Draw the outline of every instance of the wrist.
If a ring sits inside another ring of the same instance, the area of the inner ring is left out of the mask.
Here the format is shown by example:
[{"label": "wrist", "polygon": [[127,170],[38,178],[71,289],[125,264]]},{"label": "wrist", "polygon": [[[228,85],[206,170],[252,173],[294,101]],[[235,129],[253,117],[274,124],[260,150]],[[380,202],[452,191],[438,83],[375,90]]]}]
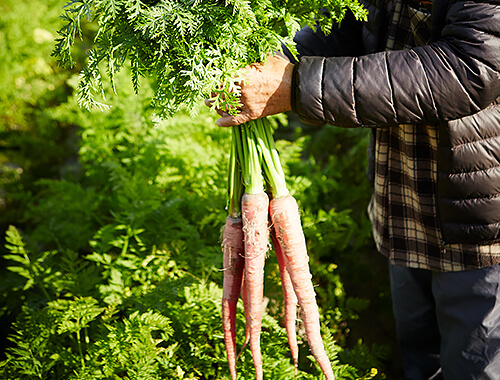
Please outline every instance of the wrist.
[{"label": "wrist", "polygon": [[278,80],[279,84],[275,93],[270,99],[271,101],[274,96],[277,103],[276,109],[277,113],[286,112],[292,110],[292,97],[293,79],[294,65],[287,60],[281,59],[283,58],[278,58],[282,66],[280,70],[275,71],[280,74],[275,78]]}]

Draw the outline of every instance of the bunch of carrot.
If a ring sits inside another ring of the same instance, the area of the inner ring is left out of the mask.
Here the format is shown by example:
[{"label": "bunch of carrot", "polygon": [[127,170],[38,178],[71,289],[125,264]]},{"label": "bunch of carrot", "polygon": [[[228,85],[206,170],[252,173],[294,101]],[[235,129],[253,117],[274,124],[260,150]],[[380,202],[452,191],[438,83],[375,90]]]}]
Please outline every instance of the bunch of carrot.
[{"label": "bunch of carrot", "polygon": [[235,380],[237,376],[236,364],[238,356],[236,346],[236,308],[240,295],[243,300],[246,322],[246,334],[244,346],[249,344],[254,364],[257,380],[263,379],[262,362],[260,347],[260,337],[262,313],[264,265],[270,238],[277,256],[284,296],[285,325],[296,374],[298,362],[298,348],[296,336],[297,303],[299,305],[310,350],[317,361],[327,380],[334,380],[332,368],[325,351],[320,333],[319,314],[309,268],[307,251],[297,203],[287,190],[285,178],[274,143],[273,128],[269,120],[264,118],[233,127],[233,143],[230,157],[229,180],[229,213],[223,231],[222,239],[224,274],[222,310],[224,337],[231,378]]}]

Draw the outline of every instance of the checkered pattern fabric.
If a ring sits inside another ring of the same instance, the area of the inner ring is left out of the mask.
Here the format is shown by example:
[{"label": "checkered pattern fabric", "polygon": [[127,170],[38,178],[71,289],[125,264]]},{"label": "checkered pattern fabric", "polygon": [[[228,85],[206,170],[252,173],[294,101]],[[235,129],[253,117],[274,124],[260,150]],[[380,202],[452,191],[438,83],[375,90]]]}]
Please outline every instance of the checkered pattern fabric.
[{"label": "checkered pattern fabric", "polygon": [[[393,264],[437,271],[456,271],[479,268],[500,263],[500,244],[447,244],[442,240],[437,215],[437,162],[438,130],[436,126],[414,125],[400,125],[396,127],[375,129],[375,167],[374,192],[368,210],[371,221],[375,243],[379,251],[390,259]],[[393,15],[386,47],[390,50],[407,49],[428,43],[431,35],[431,24],[430,3],[410,0],[388,0],[387,5],[389,13]]]}]

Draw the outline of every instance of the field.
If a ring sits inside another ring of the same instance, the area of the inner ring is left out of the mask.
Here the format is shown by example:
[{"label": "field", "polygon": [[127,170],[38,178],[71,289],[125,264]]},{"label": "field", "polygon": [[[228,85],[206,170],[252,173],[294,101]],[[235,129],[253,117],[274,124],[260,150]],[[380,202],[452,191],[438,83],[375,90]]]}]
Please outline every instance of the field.
[{"label": "field", "polygon": [[[89,112],[80,108],[74,96],[79,73],[85,60],[85,42],[77,42],[75,69],[61,69],[51,56],[65,0],[3,0],[0,5],[0,208],[1,260],[0,302],[1,333],[0,379],[229,379],[221,328],[222,258],[219,233],[226,217],[227,169],[231,130],[215,127],[215,115],[204,109],[194,118],[186,110],[167,120],[158,121],[150,105],[151,90],[145,80],[140,95],[135,95],[125,69],[117,79],[119,92],[106,94],[110,110]],[[339,379],[400,379],[400,368],[395,341],[385,260],[375,252],[365,211],[371,192],[365,173],[368,130],[310,126],[299,123],[291,114],[278,118],[276,136],[289,186],[300,205],[327,348]],[[271,253],[266,263],[265,292],[268,301],[263,326],[262,344],[265,377],[273,380],[294,378],[282,321],[282,301],[277,261]],[[299,379],[318,379],[318,368],[310,358],[305,338],[301,335]],[[239,363],[242,380],[252,378],[253,368],[249,350],[245,350]],[[239,346],[244,340],[244,317],[242,306],[238,316]],[[94,26],[89,22],[84,31],[92,36]]]}]

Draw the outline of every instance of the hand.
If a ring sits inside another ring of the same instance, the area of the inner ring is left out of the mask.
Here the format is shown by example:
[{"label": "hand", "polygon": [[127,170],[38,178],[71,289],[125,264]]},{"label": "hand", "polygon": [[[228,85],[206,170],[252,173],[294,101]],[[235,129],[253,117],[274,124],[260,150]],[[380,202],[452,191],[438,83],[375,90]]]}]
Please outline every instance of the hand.
[{"label": "hand", "polygon": [[[227,127],[241,124],[248,121],[258,119],[263,117],[288,111],[291,109],[291,85],[293,68],[293,64],[277,55],[269,56],[266,63],[255,63],[241,70],[241,75],[244,79],[239,84],[241,88],[240,102],[242,105],[238,114],[233,116],[222,110],[218,109],[217,112],[221,116],[217,121],[217,125],[223,127]],[[210,100],[204,100],[207,106],[211,105]]]}]

